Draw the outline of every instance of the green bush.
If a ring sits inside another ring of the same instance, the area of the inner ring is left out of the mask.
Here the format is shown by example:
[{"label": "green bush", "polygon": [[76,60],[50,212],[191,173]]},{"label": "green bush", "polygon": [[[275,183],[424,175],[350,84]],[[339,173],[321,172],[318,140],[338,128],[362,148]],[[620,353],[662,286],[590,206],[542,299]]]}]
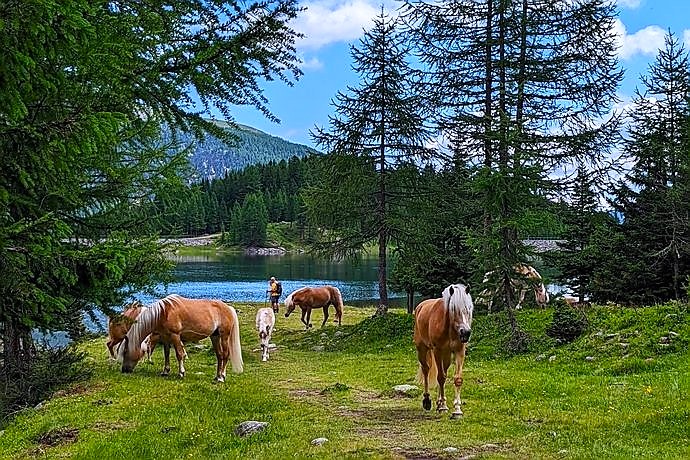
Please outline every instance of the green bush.
[{"label": "green bush", "polygon": [[573,341],[583,334],[586,330],[588,325],[586,316],[573,308],[563,301],[560,301],[555,304],[552,320],[546,330],[546,334],[550,337],[555,339],[559,343],[569,343]]},{"label": "green bush", "polygon": [[48,348],[36,350],[37,355],[30,365],[20,369],[9,369],[0,375],[0,428],[6,416],[22,408],[34,406],[47,398],[57,389],[66,385],[86,380],[93,374],[93,368],[84,359],[86,354],[72,346],[61,348]]}]

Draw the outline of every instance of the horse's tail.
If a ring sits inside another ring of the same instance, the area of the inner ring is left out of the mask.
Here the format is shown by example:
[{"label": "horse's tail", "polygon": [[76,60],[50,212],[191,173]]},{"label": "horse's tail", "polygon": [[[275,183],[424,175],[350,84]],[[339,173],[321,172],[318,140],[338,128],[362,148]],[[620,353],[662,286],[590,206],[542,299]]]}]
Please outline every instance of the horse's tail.
[{"label": "horse's tail", "polygon": [[340,290],[336,287],[332,287],[333,294],[334,298],[334,305],[336,312],[336,318],[339,325],[341,324],[343,308],[343,303],[342,296]]},{"label": "horse's tail", "polygon": [[240,339],[239,323],[236,311],[233,307],[228,305],[230,312],[232,326],[231,324],[230,343],[230,359],[234,373],[243,373],[243,363]]},{"label": "horse's tail", "polygon": [[[438,386],[437,375],[437,369],[433,353],[430,349],[426,356],[426,360],[429,367],[428,378],[428,384],[429,388],[434,388]],[[417,374],[416,379],[419,384],[424,384],[424,376],[421,365],[420,363]]]}]

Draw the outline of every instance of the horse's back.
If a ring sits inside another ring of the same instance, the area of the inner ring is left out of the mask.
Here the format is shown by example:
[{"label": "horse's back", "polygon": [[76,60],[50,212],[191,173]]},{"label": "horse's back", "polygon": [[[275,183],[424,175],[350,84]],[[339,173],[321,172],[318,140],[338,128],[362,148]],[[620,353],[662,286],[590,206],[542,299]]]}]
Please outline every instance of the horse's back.
[{"label": "horse's back", "polygon": [[213,334],[220,329],[229,331],[232,327],[233,317],[230,306],[219,300],[211,299],[193,299],[176,296],[176,297],[163,299],[165,306],[165,320],[162,324],[160,332],[164,334],[170,331],[182,335],[184,340],[191,341],[200,340]]},{"label": "horse's back", "polygon": [[143,308],[141,305],[132,304],[131,306],[127,307],[123,313],[115,317],[108,318],[108,333],[111,338],[120,338],[124,337],[131,326],[140,314]]},{"label": "horse's back", "polygon": [[262,308],[257,311],[256,320],[256,326],[257,330],[259,330],[266,326],[270,326],[272,330],[275,322],[275,314],[272,308],[265,307],[267,308]]}]

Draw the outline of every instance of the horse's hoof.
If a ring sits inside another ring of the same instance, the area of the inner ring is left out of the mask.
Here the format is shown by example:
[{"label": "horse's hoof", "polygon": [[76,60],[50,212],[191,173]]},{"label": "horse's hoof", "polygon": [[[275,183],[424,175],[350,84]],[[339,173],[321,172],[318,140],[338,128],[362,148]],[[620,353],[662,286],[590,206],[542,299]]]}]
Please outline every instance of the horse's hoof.
[{"label": "horse's hoof", "polygon": [[458,412],[455,412],[451,414],[450,417],[451,420],[455,420],[460,419],[463,415],[463,413],[462,412],[456,413]]},{"label": "horse's hoof", "polygon": [[167,377],[169,375],[169,371],[165,372],[167,371],[164,371],[159,374],[159,375],[163,377]]},{"label": "horse's hoof", "polygon": [[262,359],[262,362],[266,362],[267,360],[266,356],[265,358],[264,356]]},{"label": "horse's hoof", "polygon": [[423,401],[423,408],[428,411],[429,410],[431,409],[432,405],[431,400],[428,398],[424,398]]},{"label": "horse's hoof", "polygon": [[178,375],[180,379],[183,379],[185,377],[185,373],[179,373]]},{"label": "horse's hoof", "polygon": [[225,379],[224,377],[217,377],[216,376],[215,381],[219,383],[224,383]]},{"label": "horse's hoof", "polygon": [[439,407],[441,408],[437,408],[437,412],[440,413],[444,413],[448,411],[449,410],[446,406],[445,408],[443,407]]}]

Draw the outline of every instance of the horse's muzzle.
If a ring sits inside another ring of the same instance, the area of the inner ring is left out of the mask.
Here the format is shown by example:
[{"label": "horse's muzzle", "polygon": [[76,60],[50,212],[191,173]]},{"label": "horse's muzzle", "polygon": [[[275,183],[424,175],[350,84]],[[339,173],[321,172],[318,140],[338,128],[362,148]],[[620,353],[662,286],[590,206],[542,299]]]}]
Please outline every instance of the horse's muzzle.
[{"label": "horse's muzzle", "polygon": [[133,372],[133,368],[131,367],[125,367],[123,366],[121,370],[122,373],[131,373]]},{"label": "horse's muzzle", "polygon": [[471,333],[471,329],[462,327],[458,330],[458,334],[459,338],[462,343],[466,343],[469,341]]}]

